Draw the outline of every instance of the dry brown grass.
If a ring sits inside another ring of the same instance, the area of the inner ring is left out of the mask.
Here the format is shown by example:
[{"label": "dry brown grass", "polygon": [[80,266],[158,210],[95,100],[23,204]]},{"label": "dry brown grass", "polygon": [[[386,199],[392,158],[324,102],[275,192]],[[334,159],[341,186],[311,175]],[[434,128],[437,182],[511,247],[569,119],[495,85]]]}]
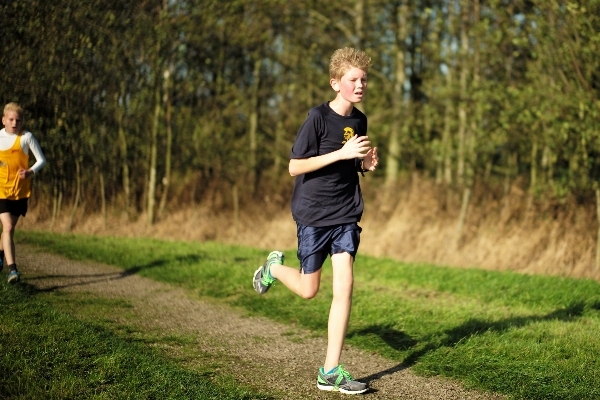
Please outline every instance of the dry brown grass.
[{"label": "dry brown grass", "polygon": [[[495,270],[511,270],[525,273],[544,274],[600,279],[600,272],[595,267],[595,253],[597,225],[595,211],[592,207],[568,203],[559,205],[536,201],[532,214],[526,211],[527,195],[515,185],[508,196],[498,196],[488,190],[480,189],[475,193],[461,238],[457,239],[456,231],[460,198],[459,194],[442,190],[429,180],[413,176],[404,180],[394,188],[386,190],[372,180],[363,180],[363,191],[366,201],[360,252],[364,254],[388,257],[399,260]],[[296,249],[296,232],[286,196],[277,194],[247,202],[241,206],[237,225],[231,205],[222,193],[215,191],[205,195],[200,203],[180,208],[172,206],[170,214],[149,227],[143,214],[131,221],[121,210],[111,209],[105,225],[100,213],[87,210],[85,215],[78,215],[72,231],[84,234],[151,237],[162,239],[201,241],[211,240],[253,246],[266,249]],[[37,203],[20,223],[21,230],[31,228],[64,232],[68,226],[69,213],[66,209],[52,227],[47,206]]]}]

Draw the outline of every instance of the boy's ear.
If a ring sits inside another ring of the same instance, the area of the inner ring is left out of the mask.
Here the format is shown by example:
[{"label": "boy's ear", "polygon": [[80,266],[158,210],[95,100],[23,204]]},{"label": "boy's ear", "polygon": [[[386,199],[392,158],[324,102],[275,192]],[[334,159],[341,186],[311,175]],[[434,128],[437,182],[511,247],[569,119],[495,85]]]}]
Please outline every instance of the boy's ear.
[{"label": "boy's ear", "polygon": [[330,80],[330,84],[334,91],[339,91],[339,85],[337,80],[333,78],[331,79]]}]

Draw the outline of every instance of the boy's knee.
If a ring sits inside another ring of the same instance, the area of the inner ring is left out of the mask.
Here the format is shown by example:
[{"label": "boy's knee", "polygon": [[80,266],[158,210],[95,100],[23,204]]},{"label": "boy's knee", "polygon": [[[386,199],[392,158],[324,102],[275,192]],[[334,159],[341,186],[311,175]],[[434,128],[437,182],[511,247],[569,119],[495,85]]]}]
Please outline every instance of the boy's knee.
[{"label": "boy's knee", "polygon": [[300,294],[302,298],[307,299],[311,299],[315,297],[318,292],[318,287],[316,290],[312,289],[308,290],[305,290]]},{"label": "boy's knee", "polygon": [[2,226],[2,230],[3,234],[5,232],[11,235],[11,236],[13,235],[15,230],[15,226],[12,224],[3,224]]},{"label": "boy's knee", "polygon": [[351,299],[353,292],[353,280],[345,280],[339,281],[334,283],[333,292],[333,296],[338,299]]}]

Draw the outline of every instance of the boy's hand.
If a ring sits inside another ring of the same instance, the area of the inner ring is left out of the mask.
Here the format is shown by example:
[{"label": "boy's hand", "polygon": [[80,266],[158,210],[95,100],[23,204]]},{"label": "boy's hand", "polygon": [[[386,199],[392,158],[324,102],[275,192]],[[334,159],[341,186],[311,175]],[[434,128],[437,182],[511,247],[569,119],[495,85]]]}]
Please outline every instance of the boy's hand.
[{"label": "boy's hand", "polygon": [[24,170],[26,169],[20,169],[18,172],[19,177],[20,179],[24,179],[28,177],[33,174],[33,171],[30,169]]},{"label": "boy's hand", "polygon": [[364,169],[371,171],[375,171],[378,165],[378,162],[377,147],[373,147],[375,148],[370,149],[367,153],[363,159],[363,163],[362,165]]},{"label": "boy's hand", "polygon": [[348,160],[346,159],[364,158],[368,155],[371,150],[370,146],[370,142],[367,136],[361,136],[355,135],[346,141],[343,147],[339,150],[340,152],[341,159]]}]

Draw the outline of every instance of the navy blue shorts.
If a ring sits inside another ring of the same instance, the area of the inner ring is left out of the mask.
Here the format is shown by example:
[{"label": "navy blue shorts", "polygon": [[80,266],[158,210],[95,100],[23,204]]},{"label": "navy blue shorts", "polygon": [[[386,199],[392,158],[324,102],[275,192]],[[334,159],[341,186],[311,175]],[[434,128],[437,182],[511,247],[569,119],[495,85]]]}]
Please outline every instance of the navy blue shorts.
[{"label": "navy blue shorts", "polygon": [[310,274],[320,270],[328,255],[331,255],[346,252],[355,258],[360,242],[360,234],[362,229],[355,223],[323,227],[311,227],[296,223],[297,227],[298,245],[298,250],[297,254],[301,267],[305,274]]}]

